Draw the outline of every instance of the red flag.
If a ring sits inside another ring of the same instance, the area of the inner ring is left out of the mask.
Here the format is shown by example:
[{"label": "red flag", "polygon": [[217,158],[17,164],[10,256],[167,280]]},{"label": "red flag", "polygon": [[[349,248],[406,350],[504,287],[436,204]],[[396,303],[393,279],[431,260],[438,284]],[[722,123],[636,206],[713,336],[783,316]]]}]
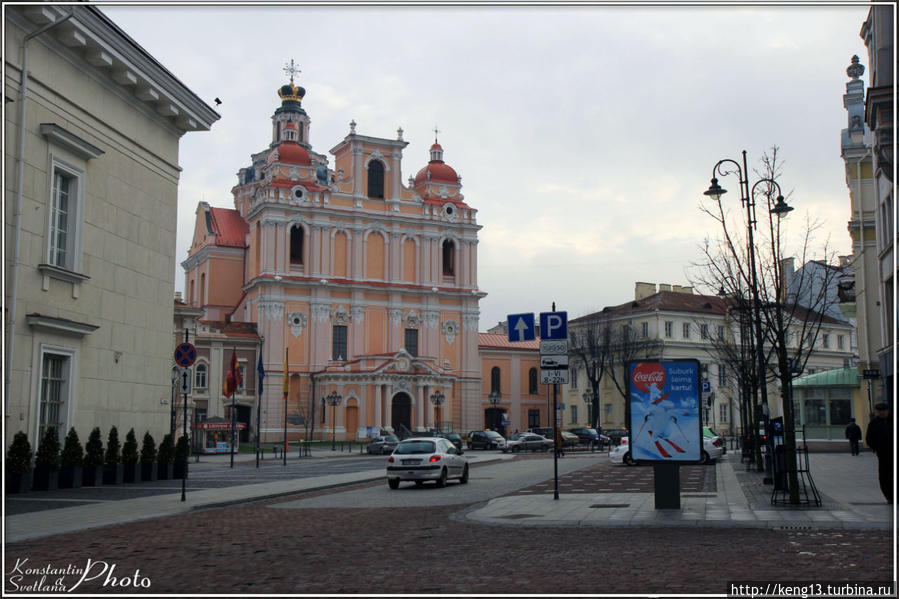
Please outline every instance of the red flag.
[{"label": "red flag", "polygon": [[224,387],[224,393],[225,397],[229,397],[238,389],[242,382],[242,379],[236,354],[236,350],[233,350],[229,368]]}]

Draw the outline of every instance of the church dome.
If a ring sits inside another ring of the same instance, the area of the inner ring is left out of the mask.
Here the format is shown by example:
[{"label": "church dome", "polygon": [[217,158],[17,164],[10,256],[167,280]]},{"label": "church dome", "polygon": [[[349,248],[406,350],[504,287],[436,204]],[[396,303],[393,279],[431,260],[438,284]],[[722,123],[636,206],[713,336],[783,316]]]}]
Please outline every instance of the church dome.
[{"label": "church dome", "polygon": [[430,147],[431,159],[427,165],[419,170],[413,182],[417,187],[420,183],[435,182],[448,183],[458,185],[458,176],[455,170],[443,161],[443,148],[436,142]]},{"label": "church dome", "polygon": [[311,159],[307,150],[295,142],[289,141],[284,141],[278,145],[275,150],[278,154],[278,162],[289,164],[311,166]]}]

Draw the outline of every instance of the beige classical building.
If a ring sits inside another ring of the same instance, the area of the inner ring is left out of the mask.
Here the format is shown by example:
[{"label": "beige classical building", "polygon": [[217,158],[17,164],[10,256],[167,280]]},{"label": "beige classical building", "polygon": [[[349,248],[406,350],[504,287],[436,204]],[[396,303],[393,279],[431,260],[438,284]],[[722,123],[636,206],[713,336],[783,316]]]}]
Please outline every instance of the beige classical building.
[{"label": "beige classical building", "polygon": [[[722,356],[718,348],[720,339],[732,344],[739,344],[741,326],[722,297],[694,294],[692,287],[638,282],[633,300],[569,321],[569,336],[597,321],[608,322],[615,334],[623,328],[628,331],[634,343],[649,342],[651,353],[642,357],[666,360],[695,359],[700,362],[701,378],[709,383],[709,391],[703,394],[703,422],[714,428],[721,434],[736,434],[740,428],[741,418],[739,382],[732,368]],[[852,326],[847,322],[824,315],[815,348],[807,363],[805,373],[811,374],[841,367],[852,358],[851,346]],[[585,364],[570,356],[570,383],[562,388],[566,406],[578,406],[576,418],[569,413],[563,417],[565,428],[590,424],[591,415],[583,395],[591,391],[584,372]],[[611,376],[605,375],[600,384],[600,424],[604,429],[626,426],[624,397],[613,383]],[[771,417],[781,414],[780,390],[775,382],[770,382],[768,393]],[[863,406],[852,406],[851,410],[858,411]]]},{"label": "beige classical building", "polygon": [[7,180],[4,205],[6,289],[5,431],[7,438],[22,429],[34,443],[45,426],[57,426],[63,435],[73,425],[84,439],[92,428],[149,431],[155,436],[168,432],[173,306],[179,138],[187,132],[208,130],[219,116],[95,7],[86,5],[62,6],[39,3],[28,6],[6,6],[4,45],[5,157]]}]

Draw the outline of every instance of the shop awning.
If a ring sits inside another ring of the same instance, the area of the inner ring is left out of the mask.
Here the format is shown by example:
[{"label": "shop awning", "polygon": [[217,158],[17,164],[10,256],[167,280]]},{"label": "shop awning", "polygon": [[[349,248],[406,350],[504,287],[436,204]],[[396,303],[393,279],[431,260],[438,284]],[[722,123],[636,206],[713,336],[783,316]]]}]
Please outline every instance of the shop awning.
[{"label": "shop awning", "polygon": [[794,388],[813,387],[833,387],[840,386],[859,387],[859,373],[857,369],[849,367],[843,367],[845,368],[835,369],[819,372],[813,374],[805,375],[795,379],[792,384]]}]

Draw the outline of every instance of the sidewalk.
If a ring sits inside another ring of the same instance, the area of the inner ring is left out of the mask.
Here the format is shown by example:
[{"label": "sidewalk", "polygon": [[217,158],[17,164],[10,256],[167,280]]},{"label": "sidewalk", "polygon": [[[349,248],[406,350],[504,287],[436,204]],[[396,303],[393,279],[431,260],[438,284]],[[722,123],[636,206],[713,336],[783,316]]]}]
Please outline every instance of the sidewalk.
[{"label": "sidewalk", "polygon": [[[854,457],[847,454],[813,453],[810,458],[812,475],[824,501],[821,507],[794,508],[770,505],[771,487],[762,485],[760,473],[745,473],[745,465],[739,463],[739,453],[730,453],[716,463],[717,489],[716,493],[682,493],[680,510],[655,510],[653,493],[600,493],[566,494],[554,501],[552,494],[507,496],[497,498],[466,513],[464,518],[483,523],[511,525],[628,527],[633,526],[701,526],[726,527],[894,529],[894,507],[886,503],[877,486],[876,459],[870,452]],[[742,485],[739,478],[749,479]]]},{"label": "sidewalk", "polygon": [[[716,463],[717,491],[681,493],[681,510],[655,510],[653,493],[563,493],[558,501],[550,494],[513,495],[495,498],[458,516],[475,522],[522,526],[680,526],[893,529],[894,510],[881,496],[876,479],[876,458],[869,453],[854,457],[844,454],[811,454],[811,470],[824,502],[823,507],[799,509],[770,506],[770,486],[761,485],[761,474],[746,473],[737,453],[731,453]],[[11,515],[5,518],[6,543],[10,543],[115,524],[183,513],[194,510],[291,495],[298,492],[330,488],[384,479],[383,467],[369,470],[211,489],[191,490],[189,479],[186,501],[182,503],[180,492]],[[469,455],[472,464],[513,457],[512,455]],[[340,452],[317,451],[314,458],[334,459],[341,456]],[[203,461],[213,460],[228,463],[230,456],[203,456]],[[239,462],[255,460],[255,454],[242,454]]]}]

